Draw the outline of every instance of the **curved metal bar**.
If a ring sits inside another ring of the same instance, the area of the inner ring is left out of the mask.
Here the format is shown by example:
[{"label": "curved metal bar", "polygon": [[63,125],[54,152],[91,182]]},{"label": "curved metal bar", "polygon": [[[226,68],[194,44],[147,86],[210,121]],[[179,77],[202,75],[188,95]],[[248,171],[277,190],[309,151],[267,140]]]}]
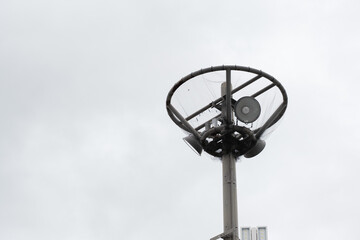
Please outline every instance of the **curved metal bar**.
[{"label": "curved metal bar", "polygon": [[251,95],[251,97],[255,97],[254,98],[260,95],[270,89],[274,87],[275,86],[277,86],[273,83],[271,84],[255,93]]},{"label": "curved metal bar", "polygon": [[281,104],[269,118],[265,123],[263,126],[258,129],[257,128],[256,135],[255,133],[257,139],[259,139],[263,133],[264,133],[266,129],[270,127],[277,122],[274,120],[277,120],[281,118],[280,114],[283,114],[284,110],[285,112],[286,105],[282,104]]}]

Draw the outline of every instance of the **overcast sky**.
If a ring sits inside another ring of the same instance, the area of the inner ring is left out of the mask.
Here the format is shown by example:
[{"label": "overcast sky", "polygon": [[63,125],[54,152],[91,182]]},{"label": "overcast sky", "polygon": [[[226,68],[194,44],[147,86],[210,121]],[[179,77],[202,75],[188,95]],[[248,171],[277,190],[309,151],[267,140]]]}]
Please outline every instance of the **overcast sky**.
[{"label": "overcast sky", "polygon": [[208,239],[222,232],[222,200],[221,163],[204,156],[198,157],[182,141],[183,133],[168,117],[165,107],[166,96],[171,87],[182,77],[201,68],[226,64],[235,64],[260,69],[276,77],[286,89],[289,97],[288,109],[280,125],[269,138],[265,150],[256,158],[243,160],[237,164],[239,226],[267,226],[269,240],[338,239],[357,239],[360,217],[360,149],[359,109],[360,1],[346,0],[200,1],[185,1],[43,0],[2,0],[0,7],[0,239],[15,240],[69,240]]}]

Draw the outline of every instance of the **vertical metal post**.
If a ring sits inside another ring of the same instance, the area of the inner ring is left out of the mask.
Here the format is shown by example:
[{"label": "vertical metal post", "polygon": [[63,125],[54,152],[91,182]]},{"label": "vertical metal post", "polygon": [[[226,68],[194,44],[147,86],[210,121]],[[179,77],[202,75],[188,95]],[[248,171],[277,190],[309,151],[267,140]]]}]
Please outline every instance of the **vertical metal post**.
[{"label": "vertical metal post", "polygon": [[225,112],[226,121],[225,121],[227,125],[231,124],[232,123],[231,104],[231,98],[232,100],[231,93],[232,88],[231,85],[231,71],[232,70],[228,69],[226,71],[226,92],[225,90],[226,96],[226,114]]},{"label": "vertical metal post", "polygon": [[223,181],[223,210],[224,228],[224,232],[233,232],[228,235],[223,239],[234,240],[238,240],[239,233],[238,228],[237,192],[236,185],[236,173],[235,158],[230,152],[229,154],[223,155],[222,159]]},{"label": "vertical metal post", "polygon": [[[237,199],[236,178],[236,165],[235,158],[231,152],[227,152],[222,157],[223,184],[223,213],[224,229],[224,233],[229,232],[229,234],[224,236],[223,239],[230,240],[239,240],[238,221]],[[222,108],[222,116],[225,120],[225,123],[228,127],[232,122],[231,97],[231,73],[230,69],[226,69],[226,85],[224,82],[222,85],[221,92],[222,96],[226,95],[225,103],[225,107]],[[230,146],[224,146],[224,149],[230,149]],[[232,144],[230,143],[224,142],[224,144]]]}]

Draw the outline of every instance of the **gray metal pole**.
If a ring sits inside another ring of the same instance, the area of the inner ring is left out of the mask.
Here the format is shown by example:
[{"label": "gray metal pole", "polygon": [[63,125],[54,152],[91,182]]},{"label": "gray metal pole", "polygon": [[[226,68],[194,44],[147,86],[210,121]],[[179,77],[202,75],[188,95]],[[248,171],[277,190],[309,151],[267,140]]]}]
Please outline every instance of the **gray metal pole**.
[{"label": "gray metal pole", "polygon": [[237,200],[236,177],[236,168],[235,164],[236,164],[234,156],[230,152],[230,154],[223,155],[222,159],[223,181],[223,210],[224,228],[224,232],[233,232],[223,239],[238,240],[239,233],[238,228],[238,219]]},{"label": "gray metal pole", "polygon": [[[223,185],[223,211],[224,233],[230,233],[222,238],[228,240],[239,240],[238,221],[237,199],[236,178],[236,165],[235,158],[231,152],[222,156]],[[222,96],[226,95],[225,103],[225,107],[222,108],[222,117],[226,119],[224,124],[230,124],[232,123],[231,98],[231,73],[229,68],[226,73],[226,82],[223,83],[221,87],[221,92]],[[232,144],[230,143],[224,143],[227,144]]]}]

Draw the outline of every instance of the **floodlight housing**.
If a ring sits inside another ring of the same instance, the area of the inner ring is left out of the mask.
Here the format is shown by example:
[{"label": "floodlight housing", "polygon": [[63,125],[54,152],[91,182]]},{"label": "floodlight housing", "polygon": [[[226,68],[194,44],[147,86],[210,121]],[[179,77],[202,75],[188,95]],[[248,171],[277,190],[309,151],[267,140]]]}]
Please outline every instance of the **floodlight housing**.
[{"label": "floodlight housing", "polygon": [[251,240],[251,234],[250,227],[242,227],[241,230],[241,238],[239,239],[244,240]]},{"label": "floodlight housing", "polygon": [[267,227],[263,226],[265,227],[257,227],[258,231],[258,240],[268,240]]},{"label": "floodlight housing", "polygon": [[251,227],[253,228],[247,227],[241,227],[241,240],[268,240],[267,233],[267,227],[265,226],[261,226],[263,227]]},{"label": "floodlight housing", "polygon": [[255,157],[257,155],[265,148],[266,144],[266,142],[264,140],[258,139],[254,145],[249,151],[244,154],[244,157],[249,158]]},{"label": "floodlight housing", "polygon": [[191,134],[186,137],[184,138],[183,139],[188,146],[196,153],[200,156],[202,152],[203,149],[199,141],[194,135]]},{"label": "floodlight housing", "polygon": [[259,103],[254,97],[248,96],[246,96],[241,98],[235,103],[234,110],[236,116],[241,122],[246,123],[251,123],[258,119],[258,116],[259,118],[261,112],[261,108]]}]

